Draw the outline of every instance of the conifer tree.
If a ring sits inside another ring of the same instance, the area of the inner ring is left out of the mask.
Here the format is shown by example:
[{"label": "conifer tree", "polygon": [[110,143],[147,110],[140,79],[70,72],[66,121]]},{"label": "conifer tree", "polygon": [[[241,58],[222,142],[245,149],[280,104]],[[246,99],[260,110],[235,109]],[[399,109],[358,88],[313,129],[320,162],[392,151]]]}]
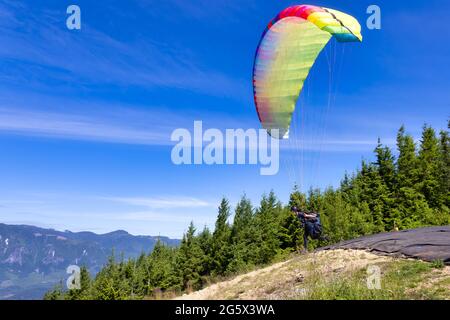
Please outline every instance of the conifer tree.
[{"label": "conifer tree", "polygon": [[198,289],[202,286],[203,262],[203,253],[196,237],[195,236],[196,229],[192,221],[188,229],[181,242],[176,260],[176,266],[184,288],[189,290],[194,289]]},{"label": "conifer tree", "polygon": [[67,300],[82,300],[89,299],[90,292],[91,286],[91,280],[89,272],[85,266],[80,267],[80,288],[72,289],[68,290],[68,292],[66,293],[64,298]]},{"label": "conifer tree", "polygon": [[230,208],[229,203],[227,199],[223,198],[219,207],[219,211],[217,219],[215,225],[215,229],[213,233],[212,240],[212,257],[211,261],[212,267],[212,274],[217,275],[224,275],[226,271],[231,258],[230,259],[231,252],[230,243],[231,229],[228,222],[228,218],[230,217]]},{"label": "conifer tree", "polygon": [[[378,144],[374,151],[376,158],[374,165],[378,174],[374,173],[373,180],[374,185],[372,187],[374,188],[372,197],[378,198],[379,202],[377,209],[382,210],[381,214],[384,225],[383,229],[378,227],[375,231],[382,230],[394,230],[397,226],[399,218],[398,212],[395,208],[396,177],[395,160],[390,148],[381,144],[381,140],[378,138]],[[378,176],[382,180],[378,182]],[[376,218],[374,221],[378,221]]]},{"label": "conifer tree", "polygon": [[205,226],[198,236],[198,242],[201,249],[203,253],[203,276],[206,277],[210,276],[212,267],[212,257],[213,249],[212,245],[213,245],[212,241],[213,241],[211,232],[207,226]]},{"label": "conifer tree", "polygon": [[258,231],[255,224],[253,210],[250,200],[244,195],[236,206],[234,219],[231,231],[231,242],[233,257],[230,265],[228,268],[228,273],[233,273],[239,270],[242,270],[256,261],[256,246],[255,242],[257,238],[256,234]]},{"label": "conifer tree", "polygon": [[253,209],[250,200],[245,197],[245,194],[240,200],[237,205],[235,210],[235,214],[233,224],[231,230],[231,236],[233,243],[243,242],[243,241],[250,236],[250,228],[253,221]]},{"label": "conifer tree", "polygon": [[439,141],[433,128],[425,125],[423,129],[418,159],[418,169],[419,177],[418,189],[424,196],[430,207],[435,208],[439,207],[439,197],[440,193],[439,186],[440,175],[439,168],[439,163],[441,159]]},{"label": "conifer tree", "polygon": [[303,211],[307,210],[307,199],[305,195],[299,191],[298,187],[299,186],[295,185],[293,191],[290,196],[289,205],[290,208],[295,207],[296,207],[300,210],[304,210]]},{"label": "conifer tree", "polygon": [[295,207],[299,210],[306,210],[307,206],[307,201],[306,196],[299,191],[298,186],[294,186],[292,193],[290,194],[290,198],[288,206],[282,213],[278,235],[278,238],[280,242],[280,248],[286,250],[299,250],[302,245],[303,241],[303,233],[304,231],[299,220],[295,214],[291,212],[291,208]]},{"label": "conifer tree", "polygon": [[320,189],[315,188],[315,189],[311,187],[308,192],[307,203],[308,212],[309,211],[315,212],[319,212],[321,211],[322,203],[322,197]]},{"label": "conifer tree", "polygon": [[174,249],[166,246],[159,238],[151,253],[142,266],[144,268],[146,276],[145,281],[146,287],[145,294],[150,295],[156,290],[166,290],[172,288],[181,289],[183,281],[183,275],[177,274],[175,273],[176,267],[176,260],[179,250],[175,252]]},{"label": "conifer tree", "polygon": [[123,272],[124,262],[116,263],[114,251],[113,251],[107,262],[106,266],[98,273],[93,284],[93,298],[96,300],[122,300],[129,299],[131,292],[130,287],[130,283],[126,280],[125,275]]},{"label": "conifer tree", "polygon": [[64,298],[64,294],[62,281],[56,285],[55,286],[54,288],[44,294],[43,300],[63,300]]},{"label": "conifer tree", "polygon": [[[448,208],[450,208],[450,136],[448,131],[442,130],[440,133],[440,153],[439,170],[440,174],[439,181],[440,188],[439,192],[440,198],[440,204],[444,205]],[[448,127],[450,130],[450,119],[448,123]]]},{"label": "conifer tree", "polygon": [[376,158],[376,164],[380,176],[383,181],[388,188],[390,192],[394,192],[395,176],[395,164],[394,157],[389,147],[382,145],[380,139],[378,139],[378,144],[375,150]]},{"label": "conifer tree", "polygon": [[256,239],[258,251],[256,263],[261,264],[269,262],[277,253],[280,246],[278,235],[279,230],[277,224],[281,218],[282,208],[281,204],[276,197],[274,192],[272,190],[268,196],[263,195],[260,205],[256,212],[255,216],[257,229]]},{"label": "conifer tree", "polygon": [[397,137],[397,146],[399,154],[397,161],[397,189],[405,188],[415,188],[418,180],[418,166],[416,152],[416,147],[412,136],[405,134],[405,129],[403,125],[399,130]]}]

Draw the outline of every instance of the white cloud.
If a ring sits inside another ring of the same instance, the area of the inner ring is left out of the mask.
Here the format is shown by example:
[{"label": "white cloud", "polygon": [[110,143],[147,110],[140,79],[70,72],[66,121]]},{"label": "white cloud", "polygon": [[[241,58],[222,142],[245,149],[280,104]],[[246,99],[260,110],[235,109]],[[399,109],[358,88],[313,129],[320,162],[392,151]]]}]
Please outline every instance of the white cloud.
[{"label": "white cloud", "polygon": [[35,112],[27,110],[0,109],[0,131],[37,136],[43,136],[69,139],[86,140],[108,142],[152,145],[162,145],[169,144],[170,132],[168,128],[164,128],[160,125],[153,129],[134,127],[128,124],[122,124],[106,119],[84,115],[74,115],[49,112]]},{"label": "white cloud", "polygon": [[195,220],[196,223],[201,222],[205,223],[212,224],[214,219],[213,217],[208,218],[207,221],[198,221],[200,217],[196,217],[193,215],[178,215],[170,213],[164,213],[148,211],[142,211],[138,212],[129,212],[113,216],[109,218],[118,221],[131,221],[154,222],[177,223],[186,226],[192,221]]},{"label": "white cloud", "polygon": [[125,204],[134,206],[145,207],[155,209],[163,209],[186,208],[194,208],[209,207],[214,206],[210,203],[199,199],[187,197],[156,197],[152,198],[136,197],[105,197],[101,199],[103,199],[118,202]]},{"label": "white cloud", "polygon": [[[0,106],[0,131],[23,135],[39,136],[62,139],[72,139],[76,140],[143,145],[174,145],[170,140],[170,135],[173,130],[181,127],[190,128],[194,125],[187,120],[194,117],[184,115],[185,119],[181,120],[179,115],[167,111],[159,112],[154,111],[142,112],[134,112],[130,109],[123,112],[119,118],[116,117],[117,109],[112,108],[113,111],[88,114],[81,113],[73,114],[43,111],[34,111],[10,108],[4,108]],[[332,139],[306,138],[300,139],[293,136],[287,140],[280,141],[280,149],[285,150],[294,150],[334,152],[345,151],[363,151],[371,149],[378,143],[375,135],[372,139],[362,139],[345,137]],[[382,139],[382,143],[391,146],[395,145],[395,138]],[[230,121],[227,127],[233,127],[240,128],[239,123]],[[205,125],[204,130],[210,127]],[[93,105],[92,110],[97,109]]]}]

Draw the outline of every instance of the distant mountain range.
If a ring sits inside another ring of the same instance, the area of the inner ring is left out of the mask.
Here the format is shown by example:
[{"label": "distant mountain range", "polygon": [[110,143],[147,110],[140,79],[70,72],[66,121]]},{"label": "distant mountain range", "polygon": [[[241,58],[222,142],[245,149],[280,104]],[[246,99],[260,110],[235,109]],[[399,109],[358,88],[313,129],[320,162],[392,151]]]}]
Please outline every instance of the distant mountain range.
[{"label": "distant mountain range", "polygon": [[62,280],[67,279],[66,269],[70,265],[86,266],[92,274],[97,273],[106,262],[113,250],[118,258],[123,254],[124,258],[138,257],[143,252],[150,253],[158,239],[170,246],[177,246],[180,241],[165,237],[143,236],[134,236],[122,230],[100,235],[90,232],[81,232],[59,231],[24,225],[8,225],[0,223],[0,299],[41,299],[44,293]]}]

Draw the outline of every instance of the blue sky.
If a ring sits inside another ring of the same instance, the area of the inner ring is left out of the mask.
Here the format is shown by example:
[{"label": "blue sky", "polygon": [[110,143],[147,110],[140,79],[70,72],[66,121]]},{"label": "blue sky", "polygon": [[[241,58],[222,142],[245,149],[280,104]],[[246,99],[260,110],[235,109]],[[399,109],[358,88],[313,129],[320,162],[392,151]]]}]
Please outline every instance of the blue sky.
[{"label": "blue sky", "polygon": [[[309,1],[310,4],[326,6],[347,12],[357,17],[363,26],[364,43],[341,45],[331,41],[314,66],[299,103],[291,135],[298,138],[282,144],[280,173],[275,176],[260,176],[258,166],[174,166],[170,159],[171,148],[170,133],[177,128],[192,128],[194,120],[202,120],[205,127],[230,128],[260,128],[252,99],[251,75],[254,53],[261,34],[268,22],[282,9],[296,3],[291,1],[221,0],[160,0],[98,1],[79,0],[25,1],[0,0],[0,222],[31,224],[59,229],[88,230],[101,233],[121,229],[137,234],[166,235],[179,238],[192,219],[199,227],[213,224],[219,199],[226,195],[234,204],[244,193],[256,203],[262,194],[273,189],[285,202],[294,183],[299,183],[305,190],[311,185],[322,187],[338,184],[345,171],[354,171],[363,158],[370,159],[378,137],[386,144],[394,145],[396,131],[402,123],[419,140],[422,125],[426,122],[438,129],[445,128],[450,109],[449,72],[450,39],[447,30],[447,15],[450,5],[442,1]],[[66,9],[70,4],[80,5],[82,15],[82,30],[70,31],[65,27]],[[382,30],[368,30],[365,26],[367,6],[376,3],[382,9]],[[332,104],[327,103],[330,92]]]}]

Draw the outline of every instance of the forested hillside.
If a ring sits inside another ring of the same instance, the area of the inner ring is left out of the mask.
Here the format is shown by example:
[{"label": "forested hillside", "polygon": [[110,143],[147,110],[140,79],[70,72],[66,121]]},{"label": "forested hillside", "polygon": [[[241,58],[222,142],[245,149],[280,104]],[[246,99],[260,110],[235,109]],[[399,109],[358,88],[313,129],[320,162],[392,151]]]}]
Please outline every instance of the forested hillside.
[{"label": "forested hillside", "polygon": [[88,270],[94,274],[101,270],[107,261],[112,249],[124,253],[124,258],[136,258],[143,252],[150,253],[158,240],[170,246],[177,246],[179,241],[165,237],[135,236],[123,231],[117,231],[104,234],[97,234],[90,232],[80,232],[60,231],[24,225],[9,225],[0,223],[0,299],[38,299],[63,277],[66,277],[67,266],[76,264],[85,266]]},{"label": "forested hillside", "polygon": [[[46,295],[45,299],[140,299],[146,297],[174,294],[199,289],[210,282],[223,277],[242,272],[282,259],[292,252],[301,248],[303,232],[297,217],[288,210],[294,205],[304,210],[321,212],[325,232],[332,243],[368,234],[433,225],[445,225],[450,223],[450,141],[448,129],[439,133],[429,126],[424,126],[421,139],[417,144],[402,126],[397,134],[397,150],[392,150],[379,141],[372,160],[364,160],[356,173],[344,175],[339,188],[322,190],[311,189],[306,195],[295,189],[292,193],[288,204],[282,204],[273,191],[263,196],[259,204],[252,204],[244,195],[235,208],[232,222],[228,221],[232,214],[230,204],[226,198],[221,201],[214,230],[204,229],[198,232],[192,222],[179,247],[173,248],[158,243],[151,254],[126,261],[117,262],[114,256],[93,279],[83,268],[81,290],[64,291],[61,286]],[[324,244],[316,241],[311,243],[311,249]]]}]

